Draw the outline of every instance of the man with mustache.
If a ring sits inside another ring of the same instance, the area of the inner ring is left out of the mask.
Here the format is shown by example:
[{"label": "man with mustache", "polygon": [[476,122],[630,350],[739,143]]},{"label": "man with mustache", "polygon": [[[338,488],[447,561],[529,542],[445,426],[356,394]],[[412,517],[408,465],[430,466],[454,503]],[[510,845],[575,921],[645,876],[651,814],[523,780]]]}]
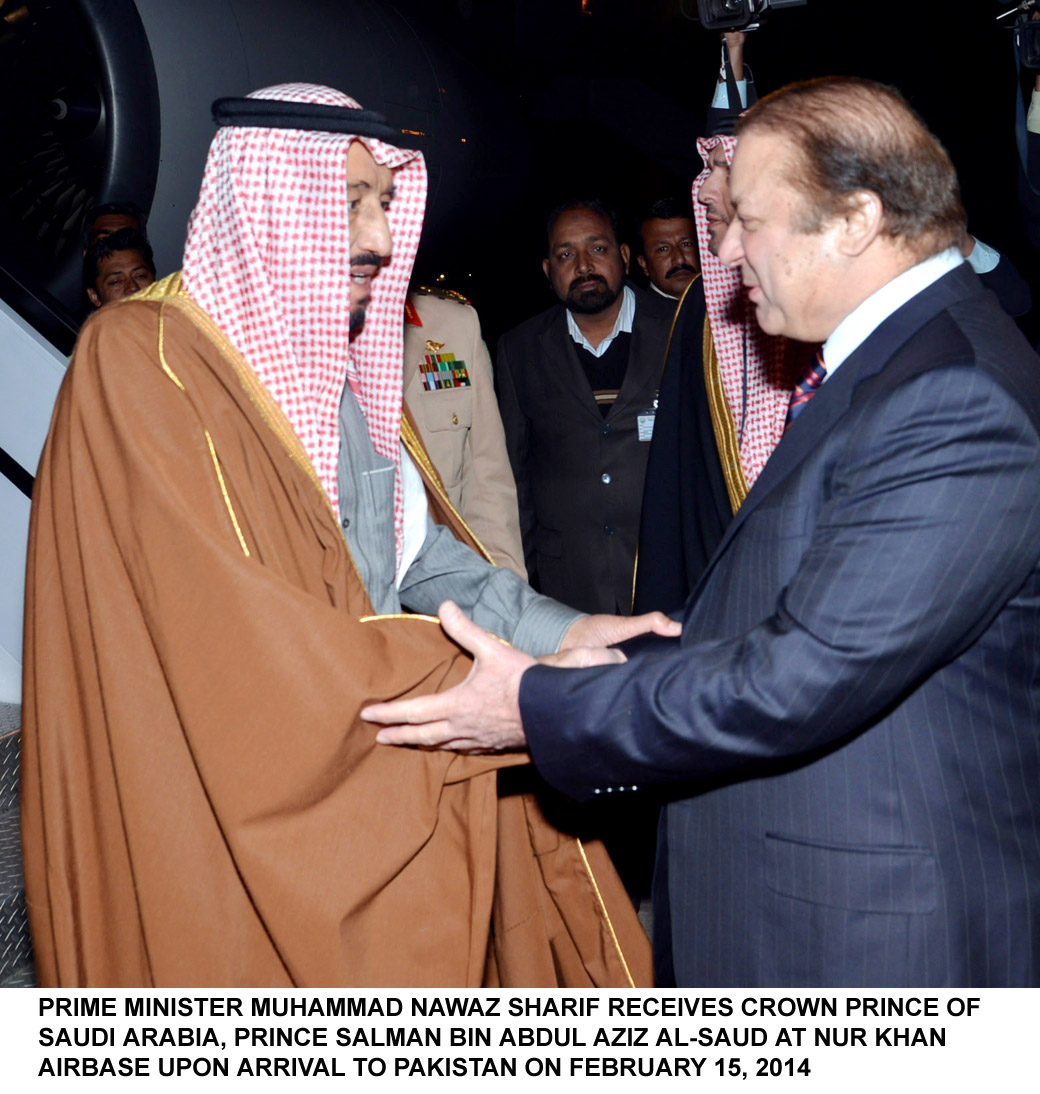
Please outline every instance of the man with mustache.
[{"label": "man with mustache", "polygon": [[736,271],[723,265],[716,255],[734,212],[728,196],[729,172],[737,139],[716,134],[697,141],[705,167],[692,184],[702,276],[691,281],[680,298],[661,382],[658,418],[647,466],[638,556],[645,561],[636,574],[633,611],[674,610],[685,602],[730,522],[781,437],[794,377],[803,372],[811,348],[761,331]]},{"label": "man with mustache", "polygon": [[670,198],[663,198],[653,203],[638,221],[637,230],[642,251],[637,257],[638,264],[649,281],[651,290],[669,299],[678,300],[699,271],[696,231],[690,203]]},{"label": "man with mustache", "polygon": [[545,594],[588,612],[629,613],[643,483],[672,308],[662,299],[626,284],[630,251],[619,239],[616,216],[598,200],[581,199],[556,207],[547,220],[547,251],[542,268],[560,303],[503,335],[498,346],[496,377],[508,451],[516,480],[526,566],[533,583]]},{"label": "man with mustache", "polygon": [[362,702],[444,687],[468,672],[469,662],[429,616],[444,596],[459,598],[489,632],[534,653],[620,638],[641,628],[639,619],[596,621],[538,596],[516,574],[490,566],[453,508],[402,404],[402,317],[425,207],[426,170],[420,153],[398,146],[400,132],[341,92],[311,84],[286,84],[214,104],[215,135],[187,235],[183,271],[98,311],[84,326],[58,400],[36,481],[28,557],[21,795],[26,887],[39,983],[49,987],[237,986],[302,987],[621,986],[647,982],[646,941],[603,851],[549,828],[530,794],[497,791],[497,759],[460,764],[421,752],[391,756],[357,718]]}]

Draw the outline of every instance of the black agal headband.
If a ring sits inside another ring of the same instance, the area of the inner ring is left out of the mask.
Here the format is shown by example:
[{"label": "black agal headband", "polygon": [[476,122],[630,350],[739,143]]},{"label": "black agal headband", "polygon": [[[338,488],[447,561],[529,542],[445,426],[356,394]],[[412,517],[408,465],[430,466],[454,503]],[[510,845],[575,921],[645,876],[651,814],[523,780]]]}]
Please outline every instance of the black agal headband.
[{"label": "black agal headband", "polygon": [[346,133],[393,142],[400,141],[401,132],[388,125],[384,116],[377,112],[349,107],[289,101],[251,98],[220,98],[212,104],[213,119],[218,127],[236,126],[242,127],[277,128]]}]

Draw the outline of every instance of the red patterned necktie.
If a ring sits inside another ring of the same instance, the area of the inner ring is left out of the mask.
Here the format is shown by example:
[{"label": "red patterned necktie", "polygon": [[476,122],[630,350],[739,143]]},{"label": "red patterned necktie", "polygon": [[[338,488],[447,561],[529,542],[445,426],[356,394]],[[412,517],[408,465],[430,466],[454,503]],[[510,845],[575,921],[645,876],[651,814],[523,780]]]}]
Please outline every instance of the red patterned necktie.
[{"label": "red patterned necktie", "polygon": [[786,430],[817,391],[825,379],[827,372],[822,355],[822,350],[818,350],[816,356],[816,363],[812,365],[795,388],[791,397],[785,426]]}]

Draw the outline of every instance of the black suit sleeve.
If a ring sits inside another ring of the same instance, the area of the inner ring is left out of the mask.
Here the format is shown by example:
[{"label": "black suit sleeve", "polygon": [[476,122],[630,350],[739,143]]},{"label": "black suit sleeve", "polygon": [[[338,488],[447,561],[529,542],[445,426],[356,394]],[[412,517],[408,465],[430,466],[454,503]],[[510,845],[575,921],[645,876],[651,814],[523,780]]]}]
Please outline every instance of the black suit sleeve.
[{"label": "black suit sleeve", "polygon": [[1020,318],[1028,313],[1032,305],[1031,291],[1028,283],[1005,255],[1001,254],[998,264],[991,270],[978,275],[982,285],[996,295],[1003,309],[1014,318]]}]

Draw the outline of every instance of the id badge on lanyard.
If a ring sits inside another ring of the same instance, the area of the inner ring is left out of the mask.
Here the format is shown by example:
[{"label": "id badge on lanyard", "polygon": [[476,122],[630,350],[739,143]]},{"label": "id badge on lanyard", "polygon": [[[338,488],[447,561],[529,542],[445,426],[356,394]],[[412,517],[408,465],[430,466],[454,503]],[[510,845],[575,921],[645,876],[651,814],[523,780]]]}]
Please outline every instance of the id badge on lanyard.
[{"label": "id badge on lanyard", "polygon": [[658,406],[658,398],[655,396],[651,407],[640,411],[637,416],[637,437],[639,442],[650,442],[652,438],[656,413]]}]

